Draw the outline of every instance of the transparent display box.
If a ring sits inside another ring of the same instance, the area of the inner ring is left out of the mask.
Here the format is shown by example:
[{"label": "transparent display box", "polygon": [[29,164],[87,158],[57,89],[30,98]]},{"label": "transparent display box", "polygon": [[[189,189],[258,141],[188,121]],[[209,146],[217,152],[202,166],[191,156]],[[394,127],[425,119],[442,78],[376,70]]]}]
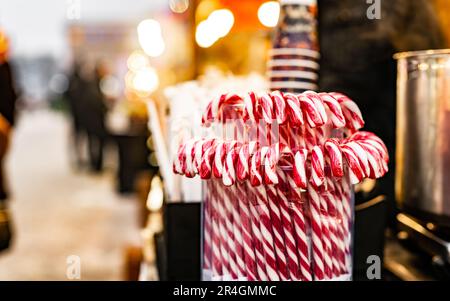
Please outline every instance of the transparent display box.
[{"label": "transparent display box", "polygon": [[[325,163],[323,183],[319,185],[313,184],[315,175],[311,171],[316,163],[310,159],[314,147],[322,147],[327,138],[343,139],[343,132],[327,125],[313,129],[306,125],[293,128],[274,119],[270,124],[261,120],[255,121],[245,117],[242,104],[226,105],[222,111],[221,120],[213,125],[211,130],[218,139],[225,142],[214,154],[208,154],[211,165],[211,177],[203,184],[202,225],[202,280],[301,281],[332,280],[351,280],[352,261],[353,205],[353,192],[345,163],[343,167],[344,173],[343,177],[334,177],[329,167]],[[299,169],[308,180],[304,188],[298,186]],[[302,154],[304,160],[303,169],[295,167],[300,161]]]}]

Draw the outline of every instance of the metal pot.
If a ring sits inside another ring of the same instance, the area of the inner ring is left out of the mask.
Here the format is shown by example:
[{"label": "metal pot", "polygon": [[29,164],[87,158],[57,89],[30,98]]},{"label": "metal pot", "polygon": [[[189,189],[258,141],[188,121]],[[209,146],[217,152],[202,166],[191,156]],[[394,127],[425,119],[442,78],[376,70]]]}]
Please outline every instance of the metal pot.
[{"label": "metal pot", "polygon": [[396,197],[403,208],[432,217],[450,225],[450,67],[450,49],[398,53],[394,56],[398,61],[397,100],[397,139],[396,168]]}]

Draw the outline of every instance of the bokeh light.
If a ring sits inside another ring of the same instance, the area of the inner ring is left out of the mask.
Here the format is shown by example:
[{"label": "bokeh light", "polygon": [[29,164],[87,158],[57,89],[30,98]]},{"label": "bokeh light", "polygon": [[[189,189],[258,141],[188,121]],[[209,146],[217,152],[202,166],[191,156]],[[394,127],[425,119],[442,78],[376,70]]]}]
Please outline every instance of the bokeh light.
[{"label": "bokeh light", "polygon": [[188,9],[189,5],[189,0],[170,0],[169,3],[170,8],[173,12],[178,13],[183,13]]},{"label": "bokeh light", "polygon": [[259,7],[258,12],[258,17],[259,21],[265,26],[268,27],[274,27],[277,25],[279,17],[280,11],[280,6],[278,2],[276,1],[269,1],[264,3]]},{"label": "bokeh light", "polygon": [[134,90],[138,94],[143,97],[148,96],[158,88],[159,82],[159,78],[157,73],[155,69],[151,67],[147,66],[135,72],[129,71],[126,76],[126,82],[127,88]]},{"label": "bokeh light", "polygon": [[165,45],[164,40],[162,34],[161,27],[159,22],[153,19],[147,19],[140,22],[137,28],[138,35],[138,39],[141,46],[144,51],[148,56],[155,57],[161,56],[165,49]]},{"label": "bokeh light", "polygon": [[225,37],[230,31],[234,24],[234,16],[232,12],[230,10],[226,9],[222,9],[214,11],[213,11],[209,16],[207,20],[209,26],[213,27],[219,37]]},{"label": "bokeh light", "polygon": [[130,70],[135,71],[136,71],[145,67],[149,65],[149,60],[145,53],[141,51],[137,50],[132,53],[129,57],[127,61],[127,66]]},{"label": "bokeh light", "polygon": [[163,184],[159,176],[154,176],[151,182],[151,188],[148,196],[147,203],[147,208],[151,211],[156,211],[160,210],[163,204],[164,196],[163,188]]},{"label": "bokeh light", "polygon": [[214,11],[209,15],[207,19],[201,22],[197,25],[196,32],[196,41],[199,46],[205,48],[211,47],[215,42],[221,38],[226,36],[232,28],[234,24],[234,15],[230,10],[226,9],[220,9]]}]

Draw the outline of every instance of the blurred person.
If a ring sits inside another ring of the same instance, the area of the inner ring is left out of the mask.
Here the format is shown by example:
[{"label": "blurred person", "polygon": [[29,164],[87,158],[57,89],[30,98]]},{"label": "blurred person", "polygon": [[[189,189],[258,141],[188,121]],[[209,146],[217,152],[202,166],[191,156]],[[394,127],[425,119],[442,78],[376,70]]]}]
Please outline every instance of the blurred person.
[{"label": "blurred person", "polygon": [[7,189],[5,185],[5,181],[3,167],[3,160],[6,154],[11,134],[11,130],[14,125],[15,119],[15,108],[17,96],[14,86],[14,82],[11,67],[7,59],[8,49],[8,42],[6,37],[0,32],[0,136],[0,199],[3,200],[7,199]]},{"label": "blurred person", "polygon": [[86,106],[83,115],[88,138],[88,146],[90,166],[91,170],[95,172],[100,172],[103,168],[103,155],[105,144],[108,134],[105,125],[105,119],[107,111],[107,107],[105,98],[100,88],[101,81],[108,73],[108,68],[104,62],[98,62],[95,67],[94,75],[92,79],[86,82],[86,86],[82,93],[86,96]]},{"label": "blurred person", "polygon": [[72,128],[73,146],[75,158],[76,166],[77,168],[81,168],[84,162],[83,161],[81,148],[84,134],[86,134],[86,130],[82,121],[82,116],[85,109],[85,98],[83,88],[85,84],[83,77],[81,75],[81,64],[75,61],[72,72],[69,77],[69,85],[67,91],[65,92],[65,96],[68,101],[72,122]]},{"label": "blurred person", "polygon": [[337,91],[346,94],[359,105],[365,120],[364,130],[376,133],[387,145],[390,157],[389,172],[384,178],[377,180],[373,187],[356,192],[355,204],[369,204],[379,196],[385,196],[386,201],[366,208],[360,213],[356,212],[355,225],[355,279],[366,279],[366,260],[368,255],[378,255],[382,258],[383,253],[384,229],[387,221],[391,227],[395,228],[396,209],[394,191],[395,166],[396,94],[396,63],[393,57],[394,53],[404,51],[444,48],[445,43],[432,7],[432,3],[426,0],[401,0],[379,1],[379,19],[370,19],[368,10],[375,8],[363,0],[318,0],[319,8],[319,24],[321,55],[320,86],[321,91]]},{"label": "blurred person", "polygon": [[11,239],[10,218],[9,214],[8,214],[6,201],[8,197],[8,193],[6,185],[6,176],[4,170],[4,160],[8,150],[9,143],[11,136],[11,132],[15,119],[15,107],[17,96],[14,87],[14,83],[11,68],[7,58],[9,46],[7,38],[0,30],[0,251],[4,249],[8,248]]}]

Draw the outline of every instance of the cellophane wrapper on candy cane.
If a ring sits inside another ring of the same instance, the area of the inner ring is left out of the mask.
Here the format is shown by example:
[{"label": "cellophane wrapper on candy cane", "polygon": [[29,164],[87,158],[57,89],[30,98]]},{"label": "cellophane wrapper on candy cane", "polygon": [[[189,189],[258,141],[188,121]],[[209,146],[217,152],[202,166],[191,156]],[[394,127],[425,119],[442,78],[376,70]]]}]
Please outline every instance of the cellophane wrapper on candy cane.
[{"label": "cellophane wrapper on candy cane", "polygon": [[[310,159],[305,158],[307,184],[305,188],[300,188],[295,183],[299,176],[294,170],[297,164],[302,162],[302,151],[287,155],[281,152],[275,166],[270,166],[269,158],[275,148],[274,145],[287,144],[294,150],[303,148],[311,152],[315,144],[320,144],[327,138],[342,138],[342,132],[324,125],[318,134],[306,126],[295,131],[273,121],[271,125],[242,119],[242,104],[224,106],[220,120],[214,123],[215,133],[218,140],[231,142],[221,147],[216,147],[216,151],[211,158],[211,177],[204,182],[202,245],[202,270],[203,280],[300,281],[343,280],[351,280],[352,259],[353,203],[352,187],[347,171],[342,178],[334,178],[328,166],[323,167],[323,184],[316,187],[310,179],[314,177],[309,170],[314,170]],[[271,171],[276,177],[276,185],[270,182]],[[214,172],[220,173],[221,177],[215,177]],[[342,169],[347,169],[344,161]]]}]

